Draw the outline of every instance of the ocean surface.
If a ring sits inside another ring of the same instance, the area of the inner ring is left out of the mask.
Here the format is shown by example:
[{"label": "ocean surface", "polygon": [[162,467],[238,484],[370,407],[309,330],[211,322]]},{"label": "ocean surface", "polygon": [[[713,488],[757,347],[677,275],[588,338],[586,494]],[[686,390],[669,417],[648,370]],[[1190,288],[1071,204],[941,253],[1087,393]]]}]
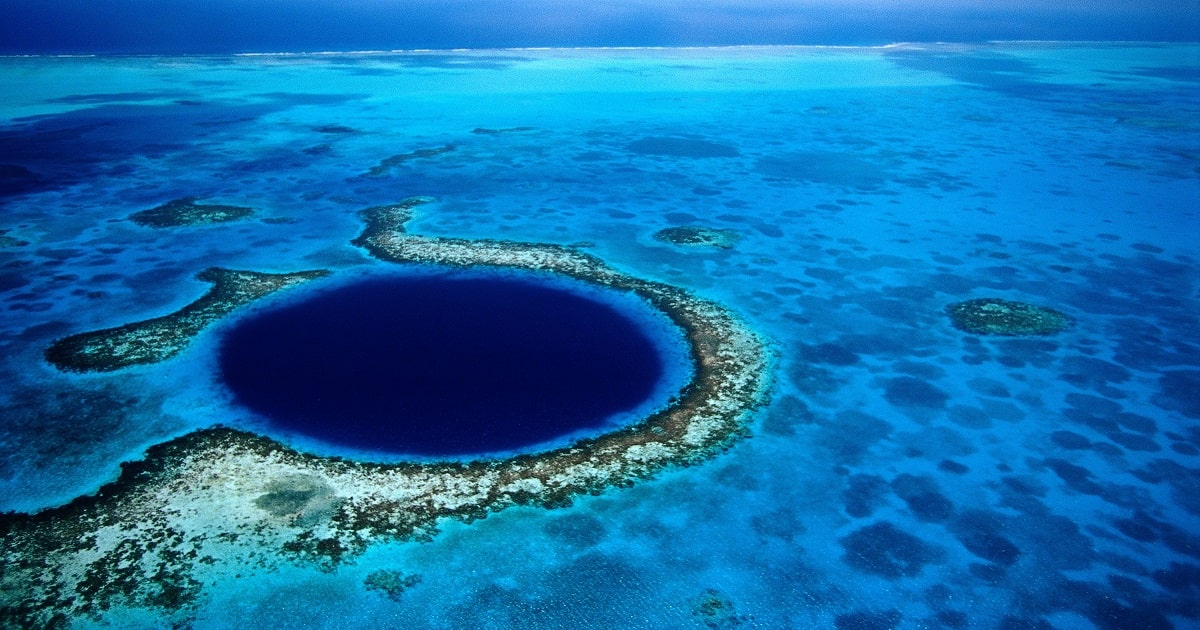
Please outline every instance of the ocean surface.
[{"label": "ocean surface", "polygon": [[[238,405],[219,377],[221,336],[237,321],[298,296],[395,269],[354,246],[364,208],[426,196],[408,230],[424,235],[573,245],[632,276],[670,284],[728,307],[771,343],[771,400],[750,416],[750,435],[711,459],[552,509],[513,507],[469,524],[446,520],[432,541],[379,542],[332,571],[299,563],[228,559],[187,609],[117,607],[74,618],[72,627],[469,628],[1188,628],[1200,620],[1200,44],[995,43],[842,48],[563,49],[162,57],[4,57],[0,68],[0,510],[31,513],[95,492],[151,446],[217,423],[265,433],[267,421]],[[328,268],[332,275],[228,314],[169,361],[101,373],[65,374],[42,354],[57,338],[170,314],[209,289],[195,274],[209,267],[275,272]],[[972,298],[998,298],[1056,309],[1072,319],[1069,329],[1050,335],[980,336],[953,327],[947,308]],[[183,199],[255,209],[249,216],[221,223],[155,227],[129,220],[133,214]],[[671,243],[654,236],[670,227],[710,228],[727,237],[718,245]],[[380,569],[409,576],[399,593],[372,587]],[[289,444],[319,452],[322,446],[283,436]]]}]

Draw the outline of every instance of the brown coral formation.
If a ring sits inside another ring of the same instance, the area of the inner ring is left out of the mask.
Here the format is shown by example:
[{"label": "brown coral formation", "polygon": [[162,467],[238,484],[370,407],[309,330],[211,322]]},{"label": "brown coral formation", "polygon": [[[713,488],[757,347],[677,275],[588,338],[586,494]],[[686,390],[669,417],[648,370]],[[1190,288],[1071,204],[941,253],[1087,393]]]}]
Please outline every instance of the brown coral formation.
[{"label": "brown coral formation", "polygon": [[947,312],[953,325],[964,332],[981,335],[1019,336],[1024,335],[1052,335],[1068,329],[1072,323],[1068,316],[1056,310],[1047,307],[996,298],[980,298],[957,303],[949,306]]},{"label": "brown coral formation", "polygon": [[210,268],[197,275],[197,279],[213,283],[213,287],[197,300],[168,315],[112,328],[76,334],[56,341],[45,352],[46,359],[61,370],[73,372],[107,372],[135,365],[154,363],[170,358],[182,351],[201,330],[237,308],[279,290],[313,279],[328,275],[329,271],[317,270],[283,274],[277,274]]},{"label": "brown coral formation", "polygon": [[419,149],[406,153],[394,155],[381,160],[379,164],[366,171],[365,176],[373,177],[377,177],[385,175],[393,168],[414,159],[430,158],[453,151],[457,148],[451,144],[446,146],[427,149]]},{"label": "brown coral formation", "polygon": [[728,249],[733,247],[740,238],[739,234],[734,230],[717,229],[700,226],[683,226],[662,229],[654,234],[655,240],[681,246],[707,246]]},{"label": "brown coral formation", "polygon": [[247,207],[216,204],[198,204],[195,196],[170,201],[154,208],[137,212],[130,216],[131,220],[140,225],[156,228],[166,228],[195,225],[222,223],[246,218],[254,214],[254,209]]}]

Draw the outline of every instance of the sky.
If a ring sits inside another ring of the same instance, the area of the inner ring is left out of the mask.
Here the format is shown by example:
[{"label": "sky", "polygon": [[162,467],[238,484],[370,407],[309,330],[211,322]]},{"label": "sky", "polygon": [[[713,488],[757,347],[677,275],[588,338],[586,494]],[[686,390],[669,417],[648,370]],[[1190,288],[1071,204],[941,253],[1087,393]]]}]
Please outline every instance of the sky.
[{"label": "sky", "polygon": [[979,41],[1000,39],[1200,41],[1200,0],[0,0],[0,54],[65,53],[196,53],[569,46],[647,46],[787,44],[878,45],[903,41]]}]

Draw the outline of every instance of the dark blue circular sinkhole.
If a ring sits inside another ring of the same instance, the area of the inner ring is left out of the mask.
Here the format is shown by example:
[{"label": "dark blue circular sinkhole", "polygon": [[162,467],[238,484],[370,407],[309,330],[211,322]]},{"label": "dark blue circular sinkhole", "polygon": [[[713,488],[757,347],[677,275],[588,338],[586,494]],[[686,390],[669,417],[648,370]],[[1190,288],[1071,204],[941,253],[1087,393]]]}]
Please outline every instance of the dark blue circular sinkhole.
[{"label": "dark blue circular sinkhole", "polygon": [[351,448],[411,455],[464,455],[518,450],[578,433],[603,429],[614,415],[637,408],[654,394],[664,373],[663,357],[645,329],[612,305],[562,284],[509,275],[478,273],[387,276],[359,281],[256,314],[232,326],[222,337],[218,360],[221,377],[240,403],[268,419],[276,429]]}]

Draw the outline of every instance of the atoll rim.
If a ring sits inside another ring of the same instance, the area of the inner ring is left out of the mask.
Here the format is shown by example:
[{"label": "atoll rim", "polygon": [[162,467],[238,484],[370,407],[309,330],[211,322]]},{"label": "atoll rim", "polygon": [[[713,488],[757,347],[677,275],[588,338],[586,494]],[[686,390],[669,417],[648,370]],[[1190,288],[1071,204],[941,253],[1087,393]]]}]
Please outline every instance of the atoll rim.
[{"label": "atoll rim", "polygon": [[1021,336],[1026,335],[1052,335],[1068,329],[1072,323],[1070,317],[1059,311],[1046,307],[1026,303],[995,298],[979,298],[953,304],[946,309],[953,325],[964,332],[981,335]]},{"label": "atoll rim", "polygon": [[[123,464],[121,476],[92,495],[34,514],[0,514],[0,614],[24,627],[46,627],[65,617],[87,617],[115,607],[152,609],[181,620],[202,600],[207,576],[221,567],[249,562],[266,571],[289,562],[331,571],[359,555],[375,542],[430,539],[443,518],[469,522],[514,505],[565,507],[577,496],[630,485],[672,466],[687,466],[709,458],[748,433],[749,414],[767,401],[770,361],[765,340],[726,309],[672,285],[639,279],[615,270],[595,256],[557,245],[416,236],[404,230],[415,208],[433,200],[421,197],[363,211],[366,228],[354,243],[386,263],[499,268],[564,276],[606,289],[632,293],[663,313],[682,332],[693,368],[690,380],[666,405],[633,424],[542,453],[473,461],[369,463],[305,453],[255,433],[223,427],[202,429],[149,448],[144,459]],[[110,369],[174,354],[194,330],[148,357],[109,355],[96,369]],[[410,576],[373,573],[367,585],[394,599],[414,582]],[[102,340],[137,334],[138,327],[96,332]],[[202,328],[218,310],[206,307],[190,328]],[[185,322],[194,305],[169,318]],[[219,289],[224,270],[209,272]]]}]

